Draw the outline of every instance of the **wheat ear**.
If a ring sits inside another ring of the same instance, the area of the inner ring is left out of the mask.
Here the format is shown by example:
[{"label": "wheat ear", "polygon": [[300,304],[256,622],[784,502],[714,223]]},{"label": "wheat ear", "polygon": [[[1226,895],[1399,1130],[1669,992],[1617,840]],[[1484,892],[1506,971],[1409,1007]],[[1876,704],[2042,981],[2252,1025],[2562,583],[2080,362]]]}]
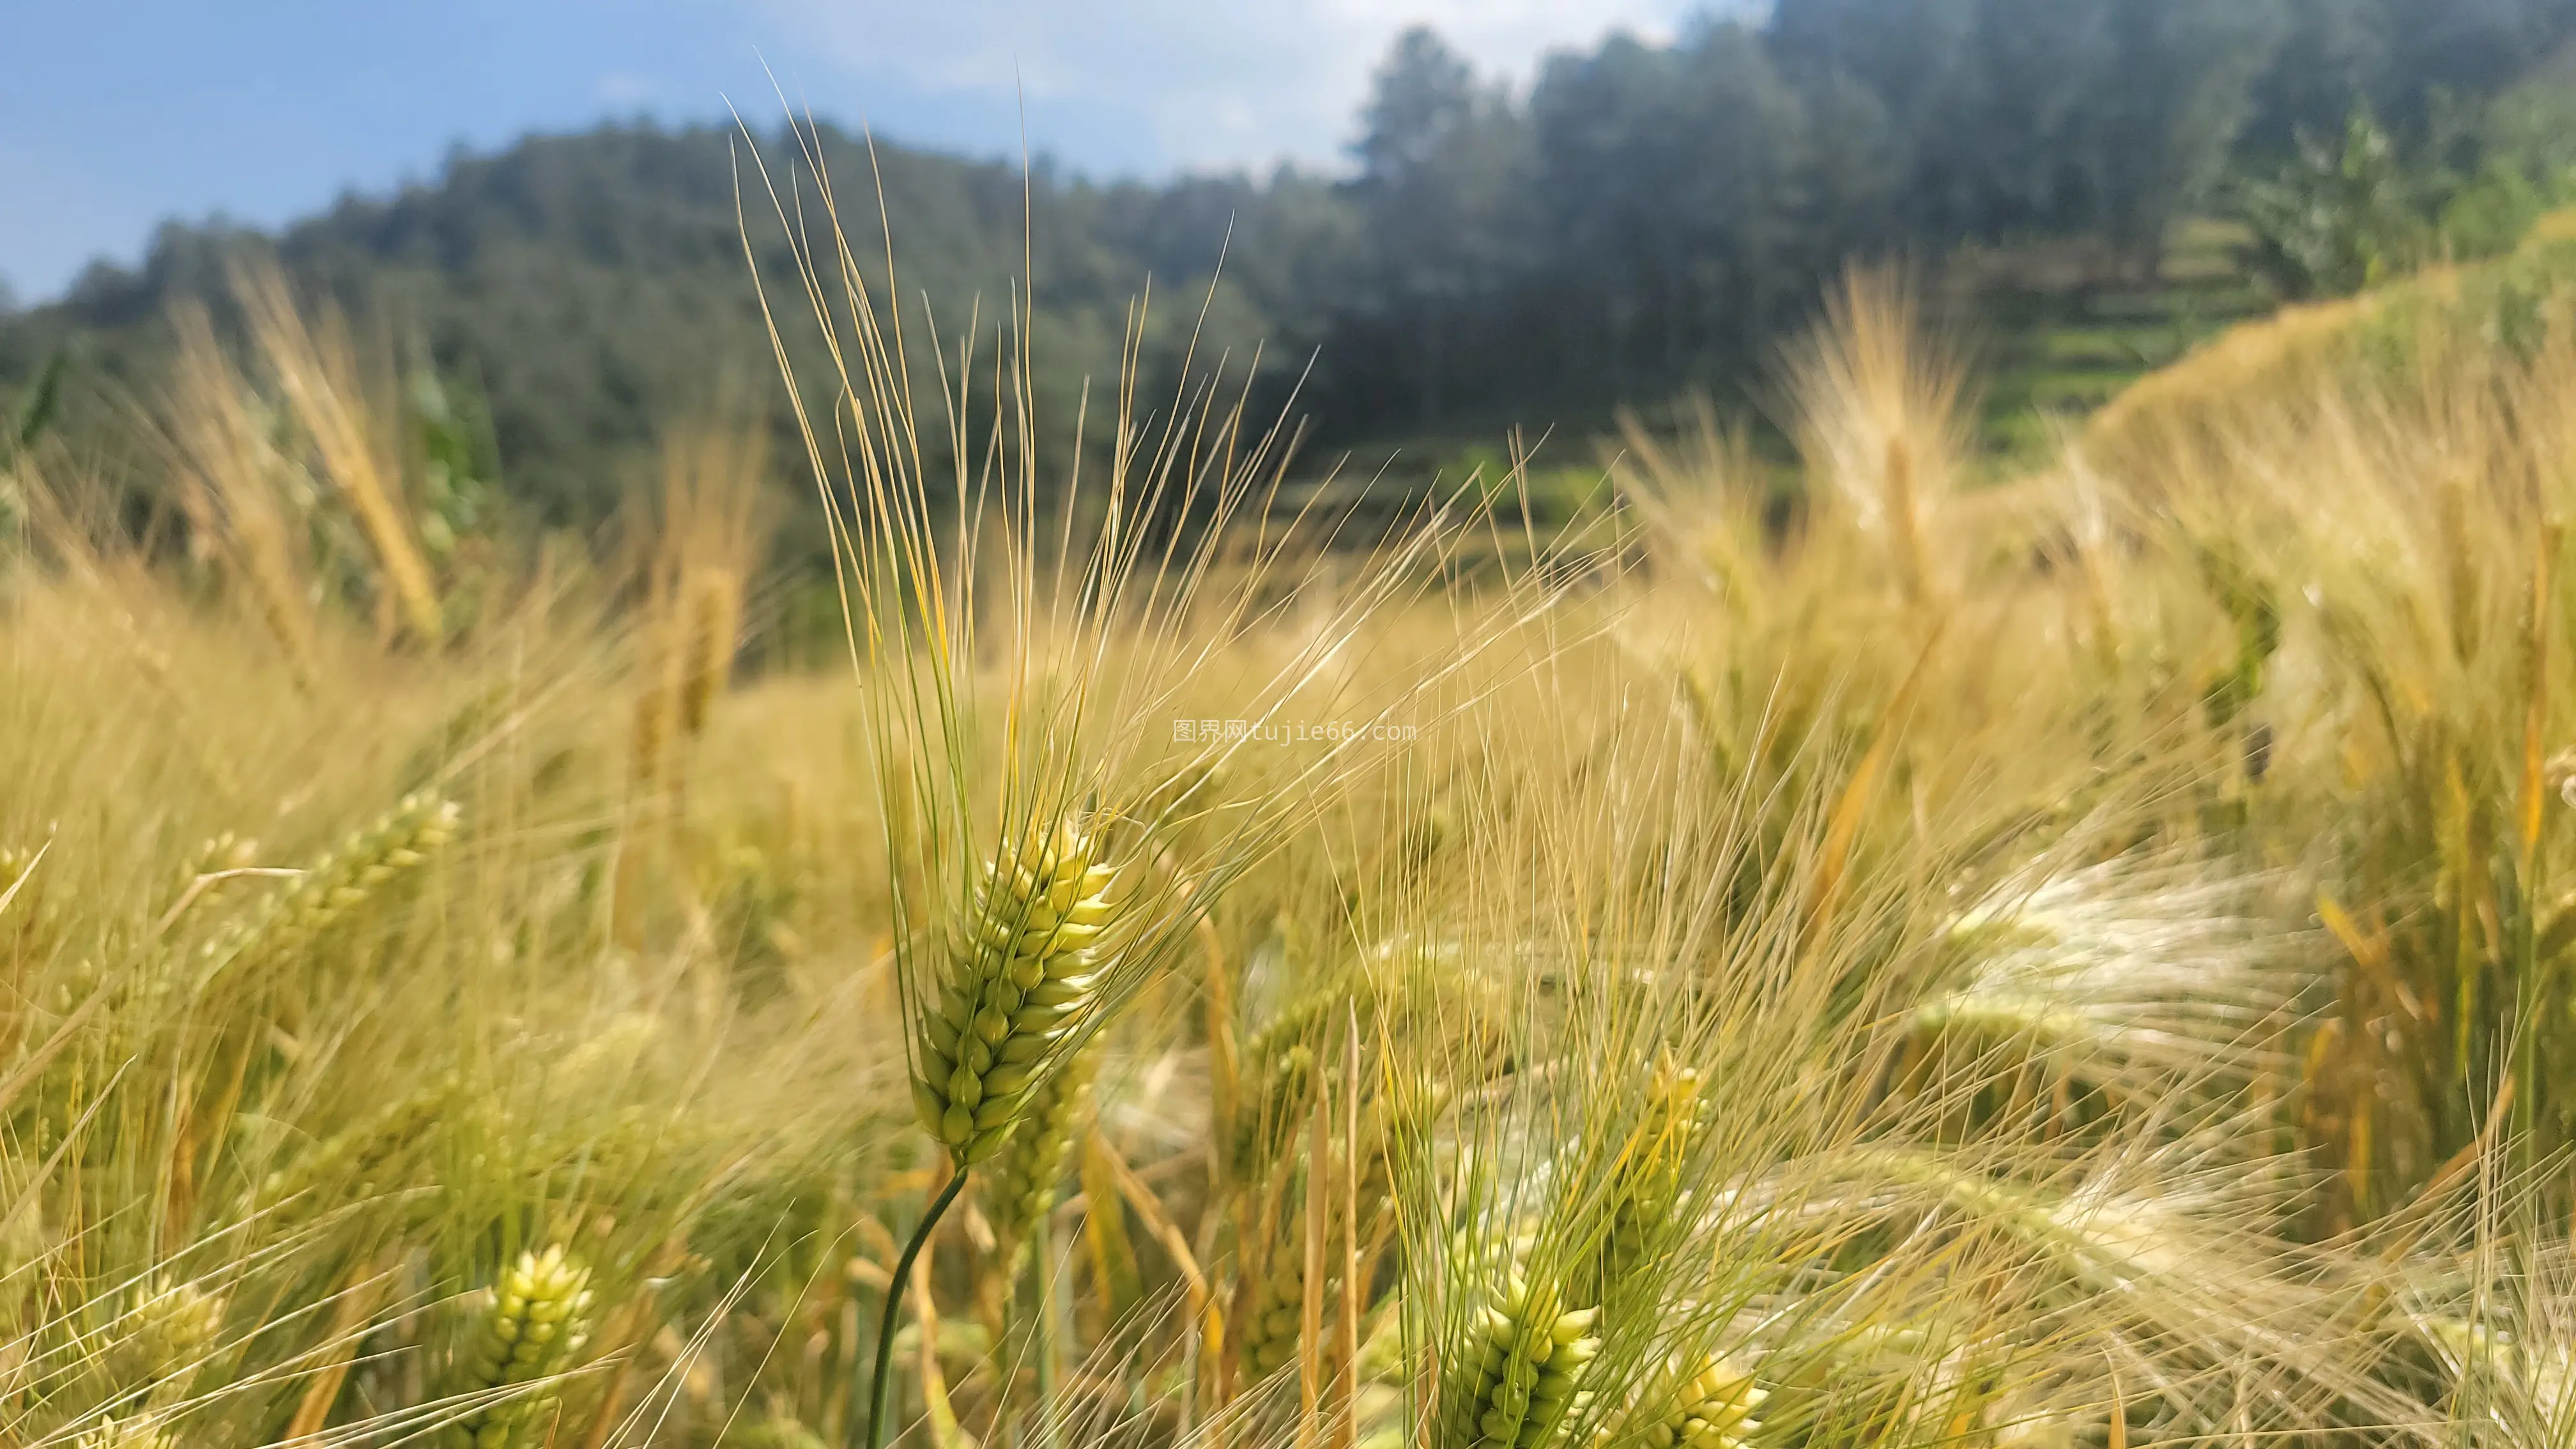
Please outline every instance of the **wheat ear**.
[{"label": "wheat ear", "polygon": [[339,850],[318,860],[297,879],[262,899],[247,916],[207,945],[203,978],[207,981],[246,956],[287,954],[309,943],[400,874],[417,867],[453,839],[460,812],[458,805],[428,793],[415,793],[371,825],[351,835]]},{"label": "wheat ear", "polygon": [[454,1392],[475,1397],[477,1405],[447,1428],[446,1441],[454,1449],[516,1449],[548,1403],[543,1394],[510,1392],[533,1386],[561,1371],[586,1338],[590,1303],[589,1270],[570,1261],[558,1244],[541,1255],[526,1251],[490,1291],[489,1304],[454,1366]]},{"label": "wheat ear", "polygon": [[1722,1357],[1710,1355],[1680,1367],[1630,1409],[1620,1424],[1603,1437],[1604,1449],[1745,1449],[1761,1425],[1751,1416],[1768,1395],[1755,1385],[1751,1375]]},{"label": "wheat ear", "polygon": [[1701,1115],[1702,1077],[1697,1069],[1681,1065],[1667,1052],[1658,1065],[1648,1088],[1646,1109],[1613,1167],[1608,1236],[1601,1258],[1596,1295],[1603,1300],[1644,1264],[1679,1202],[1684,1165],[1698,1132]]},{"label": "wheat ear", "polygon": [[1561,1292],[1552,1281],[1531,1279],[1514,1270],[1495,1299],[1482,1308],[1466,1355],[1445,1373],[1441,1393],[1441,1449],[1539,1449],[1559,1443],[1566,1415],[1577,1406],[1579,1380],[1600,1347],[1592,1332],[1598,1309],[1565,1309]]},{"label": "wheat ear", "polygon": [[960,1170],[993,1156],[1010,1133],[1097,995],[1096,943],[1114,918],[1111,869],[1096,862],[1099,839],[1068,820],[1003,852],[986,867],[934,1000],[925,1001],[916,1030],[913,1092],[925,1126],[950,1152]]},{"label": "wheat ear", "polygon": [[998,1242],[998,1258],[1006,1274],[1015,1276],[1017,1260],[1032,1226],[1053,1206],[1055,1192],[1063,1179],[1078,1127],[1090,1102],[1097,1065],[1097,1050],[1087,1049],[1078,1053],[1029,1094],[1021,1123],[987,1167],[981,1190],[986,1216]]},{"label": "wheat ear", "polygon": [[126,1322],[123,1340],[115,1357],[122,1403],[139,1395],[149,1407],[164,1408],[183,1395],[197,1367],[220,1333],[225,1305],[222,1297],[189,1283],[172,1283],[163,1279],[141,1293]]}]

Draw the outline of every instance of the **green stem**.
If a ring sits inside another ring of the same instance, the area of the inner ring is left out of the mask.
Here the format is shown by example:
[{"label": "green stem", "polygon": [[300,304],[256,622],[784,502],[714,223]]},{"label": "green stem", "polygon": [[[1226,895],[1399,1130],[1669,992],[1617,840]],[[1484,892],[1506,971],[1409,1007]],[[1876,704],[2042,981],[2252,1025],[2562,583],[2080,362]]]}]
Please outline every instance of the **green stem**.
[{"label": "green stem", "polygon": [[1041,1212],[1034,1227],[1034,1274],[1038,1301],[1035,1327],[1038,1412],[1036,1431],[1037,1449],[1058,1449],[1057,1397],[1060,1375],[1057,1354],[1066,1337],[1058,1320],[1062,1306],[1056,1289],[1057,1247],[1052,1225],[1053,1194],[1049,1195],[1049,1211]]},{"label": "green stem", "polygon": [[914,1264],[937,1223],[962,1190],[968,1175],[961,1165],[933,1201],[899,1257],[887,1291],[876,1350],[866,1445],[868,1449],[882,1449],[886,1442],[886,1422],[891,1392],[891,1361],[900,1308]]}]

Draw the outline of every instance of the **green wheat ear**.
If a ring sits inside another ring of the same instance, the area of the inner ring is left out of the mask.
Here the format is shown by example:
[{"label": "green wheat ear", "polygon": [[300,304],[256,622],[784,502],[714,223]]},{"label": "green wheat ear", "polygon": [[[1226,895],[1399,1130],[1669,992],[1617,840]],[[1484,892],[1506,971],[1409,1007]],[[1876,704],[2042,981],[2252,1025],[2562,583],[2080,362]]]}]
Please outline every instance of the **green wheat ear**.
[{"label": "green wheat ear", "polygon": [[220,1335],[225,1306],[223,1298],[189,1283],[172,1283],[165,1279],[140,1292],[125,1325],[125,1336],[117,1354],[116,1372],[125,1391],[143,1395],[156,1408],[183,1394],[198,1364]]},{"label": "green wheat ear", "polygon": [[1565,1310],[1561,1292],[1545,1277],[1535,1281],[1516,1271],[1509,1274],[1502,1292],[1481,1310],[1468,1349],[1443,1377],[1441,1449],[1540,1449],[1560,1443],[1565,1418],[1577,1405],[1583,1372],[1599,1350],[1599,1340],[1591,1335],[1598,1309]]},{"label": "green wheat ear", "polygon": [[1598,1295],[1605,1297],[1643,1265],[1679,1202],[1684,1166],[1700,1128],[1703,1078],[1698,1069],[1680,1065],[1668,1051],[1659,1062],[1648,1088],[1645,1111],[1613,1168],[1610,1224],[1602,1258]]},{"label": "green wheat ear", "polygon": [[1100,839],[1069,819],[1006,849],[986,866],[936,992],[921,1003],[915,1041],[914,1098],[925,1125],[962,1168],[988,1159],[1001,1147],[1099,990],[1096,945],[1118,911],[1109,894],[1116,872],[1097,862]]},{"label": "green wheat ear", "polygon": [[542,1255],[525,1251],[490,1292],[489,1305],[458,1354],[451,1393],[473,1396],[479,1403],[447,1428],[445,1442],[453,1449],[516,1449],[548,1403],[542,1394],[528,1393],[503,1398],[506,1390],[537,1384],[563,1370],[586,1337],[590,1302],[589,1270],[568,1260],[560,1246],[550,1246]]},{"label": "green wheat ear", "polygon": [[1302,1327],[1302,1307],[1305,1294],[1304,1254],[1295,1245],[1285,1243],[1277,1244],[1251,1284],[1240,1353],[1248,1379],[1256,1383],[1296,1360]]},{"label": "green wheat ear", "polygon": [[1000,1263],[1014,1265],[1032,1227],[1052,1208],[1056,1189],[1062,1182],[1078,1126],[1089,1103],[1098,1063],[1096,1047],[1084,1047],[1028,1095],[1021,1129],[1011,1134],[987,1168],[981,1184],[987,1219],[996,1237]]},{"label": "green wheat ear", "polygon": [[1621,1424],[1602,1438],[1606,1449],[1743,1449],[1760,1427],[1752,1415],[1768,1395],[1754,1384],[1752,1376],[1720,1356],[1699,1357],[1694,1366],[1677,1366],[1675,1372],[1631,1409]]},{"label": "green wheat ear", "polygon": [[302,948],[368,900],[370,896],[402,874],[416,868],[454,840],[461,812],[455,803],[423,791],[406,797],[390,812],[349,837],[338,850],[318,860],[291,883],[264,898],[243,917],[205,945],[201,985],[245,958],[282,956]]}]

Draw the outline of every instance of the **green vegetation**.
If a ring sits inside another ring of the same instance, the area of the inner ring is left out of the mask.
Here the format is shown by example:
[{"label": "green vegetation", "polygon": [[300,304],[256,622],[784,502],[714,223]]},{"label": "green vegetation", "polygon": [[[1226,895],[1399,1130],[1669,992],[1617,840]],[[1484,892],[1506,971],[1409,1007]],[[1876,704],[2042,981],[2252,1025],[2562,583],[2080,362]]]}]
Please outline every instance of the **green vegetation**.
[{"label": "green vegetation", "polygon": [[2138,377],[2170,364],[2238,322],[2268,310],[2272,299],[2245,275],[2241,259],[2252,238],[2242,226],[2196,218],[2180,225],[2151,275],[2129,276],[2078,249],[2073,257],[2052,257],[2041,247],[1966,254],[1953,263],[1947,311],[1966,334],[1989,380],[1980,407],[1981,433],[1993,453],[2017,466],[2045,459],[2062,428],[2097,409]]}]

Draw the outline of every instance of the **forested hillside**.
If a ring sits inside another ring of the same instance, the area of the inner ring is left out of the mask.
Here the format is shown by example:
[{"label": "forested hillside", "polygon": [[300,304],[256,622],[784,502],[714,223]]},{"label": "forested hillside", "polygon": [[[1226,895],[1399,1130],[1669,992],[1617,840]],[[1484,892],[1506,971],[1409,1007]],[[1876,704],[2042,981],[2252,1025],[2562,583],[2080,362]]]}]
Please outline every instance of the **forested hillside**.
[{"label": "forested hillside", "polygon": [[[614,127],[579,136],[532,138],[497,156],[452,156],[435,182],[385,198],[352,197],[273,241],[289,274],[376,320],[385,347],[426,349],[435,368],[487,402],[494,444],[515,490],[557,523],[595,522],[629,481],[625,470],[667,424],[710,405],[728,377],[744,396],[773,396],[776,370],[737,212],[738,191],[764,276],[791,327],[808,309],[792,278],[786,235],[744,138],[714,127],[674,131]],[[1037,341],[1048,379],[1113,372],[1125,309],[1149,273],[1167,287],[1209,275],[1242,184],[1102,189],[1041,173],[1029,178],[1036,282],[1045,309]],[[139,272],[94,268],[62,303],[21,316],[0,335],[8,372],[27,373],[65,339],[105,390],[151,399],[167,354],[166,310],[181,297],[207,297],[224,314],[226,257],[263,240],[223,228],[164,227]],[[937,300],[941,324],[962,329],[980,293],[988,322],[1002,313],[1020,266],[1022,179],[1017,170],[880,145],[877,159],[907,291]],[[828,171],[876,212],[870,163],[859,141],[826,130]],[[762,142],[791,210],[798,198],[793,146],[781,133]],[[1163,334],[1188,326],[1178,301],[1158,309]],[[1249,334],[1253,327],[1223,312],[1217,330]],[[807,174],[801,200],[819,205]]]},{"label": "forested hillside", "polygon": [[[1025,195],[1041,376],[1060,403],[1114,372],[1130,299],[1153,283],[1152,373],[1166,378],[1224,258],[1206,339],[1239,364],[1262,344],[1265,407],[1290,391],[1327,445],[1595,421],[1613,405],[1699,389],[1736,396],[1846,258],[2080,242],[2091,260],[2076,286],[2151,279],[2179,218],[2239,212],[2262,224],[2247,258],[2279,293],[2358,284],[2375,266],[2503,242],[2558,186],[2569,148],[2527,93],[2499,100],[2576,30],[2576,0],[1783,0],[1761,23],[1702,22],[1669,47],[1622,38],[1551,58],[1517,90],[1476,73],[1427,30],[1406,35],[1382,61],[1345,177],[1298,171],[1123,185],[880,144],[875,149],[908,304],[959,330],[980,298],[987,347],[1019,273]],[[488,408],[491,445],[515,496],[556,524],[594,523],[627,485],[632,461],[674,416],[705,405],[709,376],[734,375],[746,397],[775,396],[774,369],[736,211],[773,286],[787,280],[785,236],[753,161],[811,211],[817,196],[785,133],[624,126],[448,158],[432,180],[383,196],[357,196],[270,239],[209,225],[164,227],[138,270],[96,266],[64,299],[0,322],[0,395],[70,350],[67,429],[157,393],[173,303],[219,293],[228,252],[272,244],[292,275],[374,319],[386,343]],[[876,212],[863,143],[827,126],[821,140],[846,211]],[[93,447],[115,465],[146,461],[96,428]]]}]

